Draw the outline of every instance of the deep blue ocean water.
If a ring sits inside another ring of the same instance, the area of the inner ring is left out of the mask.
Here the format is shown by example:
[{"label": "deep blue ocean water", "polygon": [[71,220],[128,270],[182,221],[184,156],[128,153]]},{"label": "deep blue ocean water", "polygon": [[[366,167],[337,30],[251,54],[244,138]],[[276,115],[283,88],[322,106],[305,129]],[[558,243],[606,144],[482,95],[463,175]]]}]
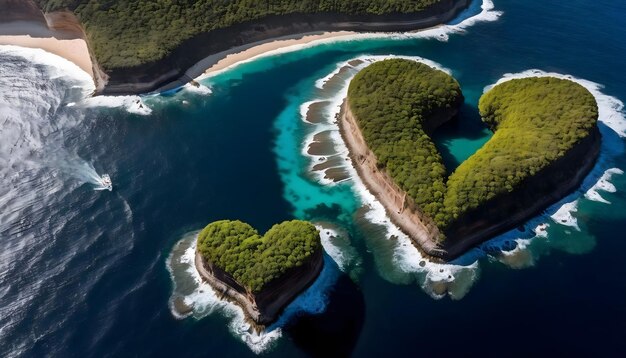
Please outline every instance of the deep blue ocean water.
[{"label": "deep blue ocean water", "polygon": [[[256,354],[232,326],[236,315],[222,307],[179,320],[172,312],[173,292],[195,290],[189,280],[177,279],[169,261],[181,241],[216,219],[241,219],[264,232],[275,223],[294,218],[311,219],[337,231],[344,240],[335,245],[342,258],[337,265],[329,259],[320,294],[301,304],[317,314],[294,314],[283,324],[281,337],[272,340],[262,353],[269,356],[380,356],[384,355],[503,356],[553,355],[592,356],[625,356],[626,336],[626,175],[613,175],[616,193],[600,192],[610,204],[581,199],[575,214],[581,231],[541,219],[536,223],[550,222],[547,239],[530,240],[523,269],[490,255],[476,262],[457,262],[456,279],[464,284],[455,295],[435,299],[427,275],[399,267],[397,242],[388,239],[382,228],[369,222],[350,182],[332,186],[319,184],[308,169],[312,159],[303,154],[303,143],[316,128],[301,121],[300,108],[305,102],[335,97],[337,91],[316,88],[316,82],[350,59],[392,54],[427,58],[452,71],[462,86],[467,101],[458,123],[443,128],[435,137],[450,168],[465,160],[489,138],[475,110],[484,88],[507,74],[533,69],[566,74],[603,85],[603,94],[626,101],[626,43],[623,26],[626,22],[626,3],[606,0],[584,1],[495,0],[495,9],[503,13],[497,21],[477,23],[443,42],[436,39],[371,39],[318,46],[254,61],[203,81],[214,93],[205,95],[184,91],[174,95],[143,98],[153,112],[147,116],[131,114],[121,108],[64,108],[31,112],[42,116],[22,119],[50,123],[42,129],[46,135],[18,139],[4,127],[2,149],[0,200],[0,356],[120,356],[252,356]],[[97,172],[112,174],[114,192],[100,192],[56,165],[69,154],[93,164]],[[624,142],[604,126],[605,148],[601,169],[626,168]],[[56,93],[69,87],[43,70],[31,76],[42,79],[36,88]],[[14,161],[20,148],[30,148]],[[198,307],[203,307],[201,297],[193,298]],[[479,11],[475,5],[466,18]]]}]

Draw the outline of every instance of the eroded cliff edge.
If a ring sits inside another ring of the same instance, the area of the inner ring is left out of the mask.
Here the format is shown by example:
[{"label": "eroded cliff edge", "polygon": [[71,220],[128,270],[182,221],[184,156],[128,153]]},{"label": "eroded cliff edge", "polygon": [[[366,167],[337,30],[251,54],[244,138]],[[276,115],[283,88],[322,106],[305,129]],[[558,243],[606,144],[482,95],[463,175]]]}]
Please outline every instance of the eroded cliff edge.
[{"label": "eroded cliff edge", "polygon": [[[591,134],[576,144],[561,157],[533,176],[528,178],[514,191],[497,197],[458,218],[445,232],[447,239],[444,243],[439,242],[441,233],[436,224],[426,215],[419,208],[404,191],[399,188],[385,171],[378,168],[376,156],[368,147],[347,101],[345,100],[338,121],[342,137],[349,151],[352,162],[362,180],[369,190],[383,205],[392,222],[411,238],[416,247],[428,255],[446,261],[453,260],[475,246],[511,229],[530,219],[552,204],[579,188],[587,174],[592,170],[600,152],[601,136],[597,126],[592,130]],[[457,114],[456,108],[443,113],[433,113],[427,122],[431,132]]]},{"label": "eroded cliff edge", "polygon": [[254,293],[242,286],[229,274],[204,258],[199,251],[196,252],[195,261],[195,266],[202,279],[213,287],[219,295],[240,306],[257,331],[261,331],[267,326],[276,321],[283,309],[316,280],[323,268],[323,250],[319,249],[302,265],[291,269],[281,277],[267,284],[260,292]]}]

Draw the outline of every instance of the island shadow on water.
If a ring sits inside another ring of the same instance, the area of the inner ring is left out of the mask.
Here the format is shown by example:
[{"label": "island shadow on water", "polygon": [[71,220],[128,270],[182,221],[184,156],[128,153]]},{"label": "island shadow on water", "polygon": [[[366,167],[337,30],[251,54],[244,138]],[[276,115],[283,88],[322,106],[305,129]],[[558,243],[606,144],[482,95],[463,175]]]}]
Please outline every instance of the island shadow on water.
[{"label": "island shadow on water", "polygon": [[295,344],[313,357],[345,357],[350,356],[356,345],[365,321],[365,302],[363,294],[358,287],[346,274],[340,276],[328,297],[329,302],[324,313],[316,315],[304,314],[298,316],[286,326],[286,331]]}]

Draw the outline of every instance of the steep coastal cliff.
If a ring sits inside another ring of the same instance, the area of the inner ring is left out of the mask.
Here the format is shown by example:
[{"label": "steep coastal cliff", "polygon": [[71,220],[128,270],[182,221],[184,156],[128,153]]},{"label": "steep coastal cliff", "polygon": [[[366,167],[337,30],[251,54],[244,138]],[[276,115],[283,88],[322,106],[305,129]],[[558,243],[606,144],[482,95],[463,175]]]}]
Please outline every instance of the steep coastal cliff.
[{"label": "steep coastal cliff", "polygon": [[264,235],[260,236],[252,227],[239,221],[225,221],[211,223],[199,234],[195,260],[195,266],[200,276],[216,290],[218,294],[242,307],[247,317],[258,331],[275,321],[283,310],[290,302],[315,281],[323,267],[323,251],[318,230],[310,223],[296,220],[275,225]]},{"label": "steep coastal cliff", "polygon": [[[192,7],[179,4],[163,3],[155,4],[148,1],[140,1],[129,3],[118,0],[108,2],[106,6],[92,0],[34,0],[45,12],[65,10],[73,11],[85,26],[97,75],[106,74],[96,79],[107,85],[99,86],[99,94],[133,94],[168,90],[180,87],[229,54],[240,52],[256,45],[287,37],[296,39],[309,35],[319,35],[325,32],[347,31],[378,32],[412,31],[435,26],[448,22],[469,6],[471,0],[430,0],[410,1],[406,0],[390,3],[375,1],[365,5],[357,0],[309,2],[299,4],[285,1],[259,6],[244,1],[218,2],[211,0],[199,1]],[[146,15],[147,11],[154,13],[159,20]]]},{"label": "steep coastal cliff", "polygon": [[323,267],[323,251],[318,251],[305,263],[301,266],[293,269],[280,278],[269,283],[261,292],[253,293],[242,286],[230,275],[202,257],[200,253],[196,253],[195,263],[196,268],[203,279],[225,298],[239,305],[254,325],[256,330],[260,331],[277,319],[284,308],[290,303],[301,293],[312,284],[319,275]]},{"label": "steep coastal cliff", "polygon": [[[237,24],[230,27],[200,34],[183,42],[163,59],[133,67],[112,69],[106,71],[110,78],[102,94],[130,94],[169,90],[183,85],[199,75],[209,66],[230,53],[241,51],[252,45],[288,36],[298,37],[308,34],[332,31],[383,32],[413,31],[443,24],[453,19],[470,4],[470,0],[444,0],[423,11],[415,14],[394,14],[375,16],[361,16],[325,13],[321,14],[295,14],[276,16],[269,16],[261,20]],[[193,66],[207,57],[216,54],[215,59],[197,68]]]},{"label": "steep coastal cliff", "polygon": [[[342,136],[349,150],[352,162],[363,182],[384,206],[390,219],[426,254],[447,261],[454,259],[473,247],[501,233],[511,230],[578,188],[593,167],[599,154],[601,138],[597,125],[597,105],[592,95],[581,86],[570,81],[547,79],[513,82],[481,98],[481,115],[498,135],[457,169],[442,187],[437,175],[425,178],[420,172],[431,167],[437,171],[437,155],[424,156],[424,151],[407,155],[400,145],[408,133],[418,133],[413,137],[424,141],[417,148],[431,144],[424,136],[429,135],[439,126],[455,116],[463,96],[451,106],[448,97],[438,97],[447,92],[442,87],[433,91],[416,77],[416,73],[404,74],[414,70],[413,66],[401,60],[388,60],[365,69],[354,79],[338,120]],[[393,161],[394,156],[408,160],[417,160],[428,165],[415,166],[408,164],[398,170],[398,162]],[[407,98],[417,99],[417,111],[411,113]],[[422,92],[426,90],[430,95],[403,93],[407,89]],[[407,190],[412,190],[422,202],[417,203]],[[361,118],[356,115],[352,105],[360,106]],[[435,107],[420,101],[434,98]],[[434,186],[441,188],[435,193],[426,189]],[[411,116],[424,116],[417,121],[409,120]],[[438,75],[435,69],[427,78]],[[382,162],[376,151],[386,159]],[[443,194],[443,205],[438,204]],[[394,99],[386,98],[393,93]],[[392,145],[381,145],[391,141]]]},{"label": "steep coastal cliff", "polygon": [[76,64],[93,77],[96,87],[96,91],[102,91],[108,79],[107,75],[100,68],[87,39],[85,31],[77,17],[71,11],[56,11],[44,13],[33,0],[0,0],[0,44],[15,45],[32,48],[39,48],[62,57]]},{"label": "steep coastal cliff", "polygon": [[[518,190],[499,197],[459,218],[445,234],[448,239],[442,244],[439,240],[441,233],[431,218],[424,214],[411,198],[401,189],[385,171],[378,169],[376,157],[367,146],[354,116],[347,103],[343,104],[339,120],[342,137],[349,150],[352,162],[360,177],[369,190],[384,206],[389,217],[403,232],[409,236],[419,249],[430,256],[449,261],[461,255],[473,247],[497,235],[515,228],[536,215],[544,209],[577,189],[595,164],[600,151],[601,137],[599,131],[595,129],[592,135],[580,142],[560,159],[523,183]],[[456,111],[451,111],[448,116],[450,120],[456,115]],[[437,122],[441,125],[446,121]]]}]

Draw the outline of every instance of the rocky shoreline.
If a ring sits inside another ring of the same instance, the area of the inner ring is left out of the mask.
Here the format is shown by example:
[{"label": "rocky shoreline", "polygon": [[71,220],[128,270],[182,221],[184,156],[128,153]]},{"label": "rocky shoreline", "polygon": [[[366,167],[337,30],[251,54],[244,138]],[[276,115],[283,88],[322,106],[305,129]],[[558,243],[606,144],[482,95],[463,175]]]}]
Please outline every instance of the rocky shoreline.
[{"label": "rocky shoreline", "polygon": [[[581,141],[555,162],[524,182],[519,189],[490,201],[489,203],[462,216],[445,232],[447,239],[444,244],[439,244],[440,231],[432,220],[422,212],[408,196],[397,186],[386,172],[378,169],[376,157],[366,144],[355,118],[346,100],[339,115],[338,120],[341,135],[348,149],[352,163],[361,179],[368,189],[383,205],[391,221],[410,237],[412,242],[420,251],[437,260],[450,261],[458,257],[473,247],[514,228],[535,216],[550,205],[555,203],[579,187],[588,173],[592,170],[600,152],[601,136],[597,126],[592,134]],[[447,113],[441,114],[427,124],[432,131],[456,115],[457,110],[451,110]],[[585,158],[582,164],[576,159]],[[483,220],[477,219],[479,214]]]},{"label": "rocky shoreline", "polygon": [[261,292],[253,293],[241,285],[230,275],[203,258],[197,250],[195,257],[195,266],[202,279],[213,287],[216,292],[224,298],[240,306],[243,310],[248,320],[257,332],[264,330],[266,326],[276,321],[283,309],[316,280],[323,268],[323,250],[320,249],[303,265],[290,270],[279,279],[273,281],[266,285]]}]

